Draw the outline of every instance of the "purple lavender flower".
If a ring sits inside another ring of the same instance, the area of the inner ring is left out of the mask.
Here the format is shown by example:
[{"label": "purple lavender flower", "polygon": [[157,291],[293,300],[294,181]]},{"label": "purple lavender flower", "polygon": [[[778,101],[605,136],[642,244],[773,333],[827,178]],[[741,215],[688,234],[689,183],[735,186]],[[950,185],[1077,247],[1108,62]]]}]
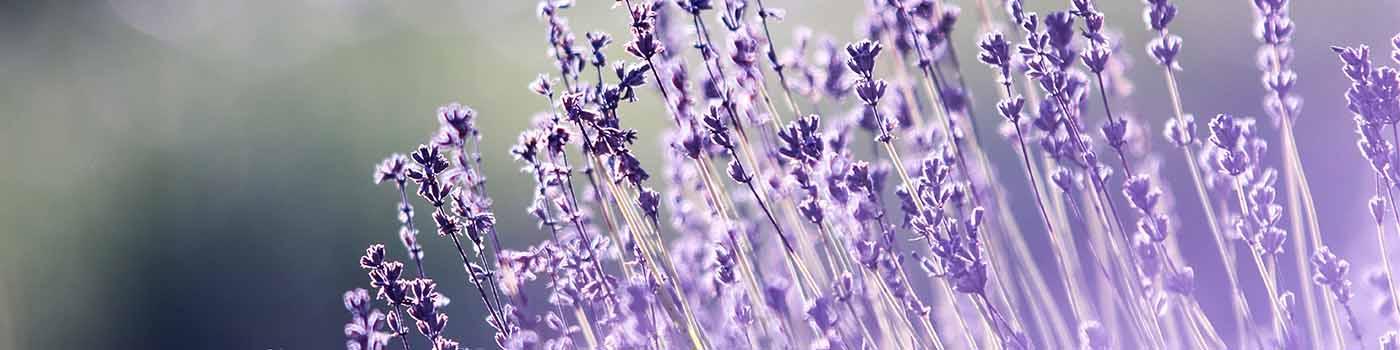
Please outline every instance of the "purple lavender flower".
[{"label": "purple lavender flower", "polygon": [[1338,304],[1340,304],[1345,312],[1351,328],[1353,338],[1360,342],[1362,338],[1362,331],[1349,303],[1352,297],[1351,282],[1345,276],[1350,269],[1349,262],[1336,256],[1327,246],[1322,246],[1314,254],[1312,258],[1314,268],[1313,281],[1317,285],[1328,289]]},{"label": "purple lavender flower", "polygon": [[632,20],[630,26],[633,36],[633,40],[627,44],[626,49],[629,53],[644,60],[649,60],[656,55],[665,51],[664,47],[657,39],[655,30],[658,12],[653,4],[649,2],[643,2],[629,9]]},{"label": "purple lavender flower", "polygon": [[346,310],[351,313],[351,321],[345,325],[344,331],[347,338],[346,350],[380,350],[385,348],[388,342],[396,335],[384,332],[380,329],[386,316],[379,311],[371,308],[368,292],[360,287],[344,293],[344,303]]},{"label": "purple lavender flower", "polygon": [[855,73],[863,77],[868,77],[873,76],[876,56],[884,49],[880,43],[868,40],[862,40],[860,42],[846,45],[846,51],[850,57],[847,61],[847,66]]},{"label": "purple lavender flower", "polygon": [[[976,54],[996,78],[1004,135],[1014,140],[1056,257],[1065,293],[1073,301],[1100,295],[1074,295],[1084,272],[1102,273],[1125,304],[1117,307],[1078,309],[1072,319],[1040,314],[1045,297],[1034,280],[1045,270],[1021,245],[1013,208],[1005,208],[1006,188],[985,189],[998,153],[977,151],[976,125],[969,132],[956,123],[979,120],[968,81],[994,78],[963,75],[953,34],[962,10],[953,4],[928,0],[872,1],[857,28],[866,39],[843,46],[803,28],[792,32],[793,45],[779,54],[768,24],[785,13],[751,0],[624,0],[630,35],[623,48],[636,61],[608,63],[611,35],[597,30],[577,39],[564,15],[573,0],[539,1],[555,78],[543,73],[527,85],[554,113],[539,113],[509,151],[536,184],[525,211],[551,238],[524,249],[505,249],[497,239],[497,218],[486,188],[481,131],[491,130],[472,108],[454,103],[439,108],[431,138],[406,155],[393,154],[375,166],[374,183],[393,182],[399,191],[399,237],[418,271],[412,279],[383,245],[371,245],[359,260],[374,288],[345,294],[347,349],[378,349],[416,329],[434,350],[459,348],[447,335],[446,299],[425,273],[407,183],[414,182],[437,232],[456,246],[469,287],[476,289],[498,346],[504,349],[645,348],[812,348],[959,347],[952,338],[933,337],[977,331],[955,328],[985,320],[998,343],[1009,349],[1027,349],[1033,335],[1047,347],[1209,347],[1222,338],[1209,318],[1159,323],[1168,307],[1199,308],[1195,293],[1211,291],[1165,242],[1194,235],[1171,212],[1174,202],[1158,169],[1166,165],[1147,152],[1146,124],[1132,121],[1123,38],[1106,28],[1106,17],[1092,0],[1071,0],[1068,7],[1032,14],[1017,0],[1002,2],[1017,31],[1003,35],[989,22]],[[1274,270],[1287,241],[1277,173],[1253,119],[1219,115],[1208,122],[1209,136],[1196,139],[1194,118],[1181,112],[1175,72],[1181,69],[1183,39],[1167,31],[1179,10],[1168,0],[1147,0],[1142,19],[1151,33],[1147,54],[1166,69],[1177,114],[1161,132],[1187,154],[1193,172],[1204,163],[1202,201],[1228,209],[1210,212],[1213,226],[1227,226]],[[1351,83],[1345,98],[1357,124],[1358,145],[1384,190],[1400,180],[1397,151],[1386,129],[1400,123],[1400,71],[1370,63],[1369,48],[1334,48]],[[1254,34],[1261,44],[1258,56],[1265,110],[1276,122],[1298,116],[1300,102],[1291,42],[1295,29],[1286,0],[1255,0]],[[654,185],[635,148],[652,134],[623,126],[624,107],[653,93],[675,126],[661,135],[665,188]],[[1295,304],[1317,302],[1273,289],[1271,339],[1240,347],[1317,348],[1294,314]],[[1313,256],[1314,282],[1327,288],[1351,320],[1352,337],[1362,336],[1351,310],[1347,262],[1322,246]],[[1112,253],[1092,249],[1097,270],[1063,262],[1060,230],[1111,233]],[[1125,225],[1108,188],[1117,171],[1124,175],[1121,192],[1137,225]],[[1123,165],[1118,170],[1101,161],[1087,127],[1095,127]],[[1369,204],[1371,220],[1380,225],[1392,199],[1377,192]],[[783,96],[770,97],[761,60],[776,73]],[[1088,121],[1096,82],[1107,119]],[[717,16],[727,31],[716,45],[705,22]],[[936,283],[906,276],[907,262],[917,262]],[[884,197],[893,192],[903,219],[889,218]],[[947,289],[956,297],[925,300],[930,285]],[[1250,339],[1259,320],[1246,320],[1238,338]],[[1194,344],[1155,336],[1199,333]],[[875,134],[873,146],[852,138],[860,128]],[[887,58],[891,75],[877,80],[874,68]],[[529,302],[541,285],[548,295],[544,305]],[[570,145],[578,145],[583,163],[570,163]],[[1042,197],[1041,190],[1053,184],[1064,197]],[[1400,36],[1394,37],[1391,58],[1400,63]],[[585,83],[580,74],[591,65],[598,81]],[[822,121],[822,109],[852,112]],[[1027,91],[1020,91],[1012,72],[1024,73]],[[891,169],[904,185],[887,189]],[[391,308],[375,312],[371,300],[382,300]],[[587,176],[582,187],[571,182],[576,171]],[[856,153],[869,150],[877,157],[862,160]],[[660,224],[664,200],[669,227]],[[690,69],[706,69],[692,82]],[[1009,263],[997,276],[992,265]],[[1097,317],[1125,322],[1099,324]],[[746,18],[751,3],[759,16]],[[746,188],[753,196],[731,196]]]},{"label": "purple lavender flower", "polygon": [[1168,0],[1146,0],[1147,5],[1144,11],[1144,21],[1147,25],[1149,29],[1156,31],[1163,31],[1175,17],[1177,10],[1175,6],[1170,4]]},{"label": "purple lavender flower", "polygon": [[1328,288],[1340,303],[1348,303],[1352,297],[1351,282],[1344,276],[1350,269],[1350,263],[1336,256],[1329,248],[1324,246],[1318,249],[1311,258],[1314,266],[1313,283]]}]

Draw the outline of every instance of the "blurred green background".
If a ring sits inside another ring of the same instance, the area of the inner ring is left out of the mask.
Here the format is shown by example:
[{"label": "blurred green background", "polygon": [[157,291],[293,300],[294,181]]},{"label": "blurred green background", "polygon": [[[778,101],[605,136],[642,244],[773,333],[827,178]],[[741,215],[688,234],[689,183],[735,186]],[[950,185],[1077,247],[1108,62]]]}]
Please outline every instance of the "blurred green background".
[{"label": "blurred green background", "polygon": [[[524,87],[538,72],[552,70],[533,0],[429,1],[317,0],[295,1],[101,0],[0,3],[0,268],[0,349],[152,348],[243,349],[329,349],[343,345],[341,291],[367,284],[355,260],[369,242],[386,242],[395,248],[394,191],[370,184],[370,167],[387,153],[408,151],[435,128],[433,113],[438,105],[458,100],[480,111],[491,186],[507,245],[519,248],[543,237],[523,212],[530,184],[517,174],[506,150],[543,103]],[[1383,48],[1395,29],[1396,3],[1378,0],[1298,1],[1294,6],[1300,93],[1306,100],[1300,136],[1304,162],[1318,184],[1324,226],[1336,246],[1355,243],[1357,260],[1376,260],[1365,223],[1364,176],[1365,166],[1355,148],[1342,95],[1347,85],[1327,45],[1364,43]],[[1185,38],[1183,86],[1186,108],[1202,117],[1222,112],[1262,116],[1249,0],[1185,0],[1174,27]],[[1170,113],[1158,69],[1147,64],[1139,2],[1098,1],[1109,14],[1108,25],[1127,34],[1127,51],[1140,64],[1133,71],[1137,112],[1157,130]],[[442,240],[429,233],[421,237],[445,293],[458,301],[449,307],[451,335],[476,348],[492,344],[476,310]],[[775,28],[783,46],[793,25],[807,25],[845,41],[854,37],[855,16],[865,11],[861,1],[767,1],[786,10],[788,20]],[[576,33],[605,29],[625,43],[625,13],[603,0],[581,0],[578,8],[565,11]],[[650,101],[627,107],[625,124],[643,129],[643,159],[657,173],[661,108]],[[959,24],[958,43],[964,62],[974,62],[975,1],[963,0],[964,22]],[[992,82],[986,68],[966,67],[982,110],[990,110]],[[1188,251],[1205,284],[1223,281],[1213,256]],[[1031,1],[1031,10],[1068,6],[1068,1]],[[1177,198],[1193,198],[1187,182],[1172,180]],[[1186,178],[1179,166],[1167,169],[1171,179]],[[1177,210],[1184,218],[1198,215],[1194,206]],[[996,144],[992,152],[1009,157],[1007,144]],[[1181,164],[1178,154],[1167,153],[1168,164]]]}]

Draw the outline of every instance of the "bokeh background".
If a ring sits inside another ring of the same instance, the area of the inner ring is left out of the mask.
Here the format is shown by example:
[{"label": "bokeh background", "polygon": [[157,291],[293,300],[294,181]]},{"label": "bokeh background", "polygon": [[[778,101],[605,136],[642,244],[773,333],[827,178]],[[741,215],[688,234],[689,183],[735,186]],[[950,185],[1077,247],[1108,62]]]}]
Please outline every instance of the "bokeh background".
[{"label": "bokeh background", "polygon": [[[530,186],[506,151],[542,103],[524,87],[538,72],[552,69],[545,50],[545,30],[534,15],[534,0],[398,1],[350,0],[108,0],[0,2],[0,349],[154,348],[159,349],[331,349],[343,345],[341,291],[367,284],[355,260],[369,242],[395,242],[394,191],[370,184],[370,167],[389,152],[407,152],[435,128],[433,112],[441,104],[460,100],[481,112],[491,189],[508,246],[522,247],[543,237],[523,213]],[[1386,48],[1400,4],[1384,0],[1295,1],[1298,92],[1306,100],[1298,135],[1305,166],[1312,178],[1327,241],[1357,263],[1358,297],[1367,316],[1374,297],[1359,279],[1378,258],[1364,207],[1371,176],[1355,147],[1351,120],[1342,96],[1347,84],[1328,45],[1363,44]],[[1262,117],[1249,0],[1181,0],[1175,32],[1184,37],[1182,88],[1186,109],[1204,118],[1221,112]],[[1138,67],[1133,70],[1138,114],[1157,130],[1171,113],[1159,70],[1146,64],[1139,2],[1099,1],[1112,27],[1123,32]],[[446,294],[458,298],[449,308],[451,335],[476,348],[492,344],[467,293],[443,241],[425,234],[429,263]],[[787,10],[787,20],[775,28],[782,45],[795,25],[805,25],[846,42],[855,36],[855,15],[865,11],[861,1],[767,1]],[[1185,220],[1181,241],[1187,258],[1197,269],[1205,300],[1220,298],[1224,277],[1195,205],[1176,209]],[[575,31],[607,30],[625,42],[625,13],[603,0],[584,0],[567,14]],[[625,106],[626,123],[642,129],[643,162],[659,163],[659,128],[666,125],[657,103]],[[1168,153],[1167,175],[1177,198],[1195,198],[1177,152]],[[980,110],[989,110],[993,88],[989,70],[967,65]],[[973,62],[976,21],[967,15],[956,38],[964,62]],[[1032,206],[1015,204],[1024,227],[1037,227]],[[988,142],[994,156],[1013,161],[1007,144]],[[1032,10],[1069,6],[1067,1],[1029,1]],[[1014,163],[1004,163],[1001,176],[1014,180]],[[1394,324],[1374,321],[1370,334]],[[1383,63],[1389,49],[1380,49],[1373,56]],[[957,0],[969,13],[975,1]]]}]

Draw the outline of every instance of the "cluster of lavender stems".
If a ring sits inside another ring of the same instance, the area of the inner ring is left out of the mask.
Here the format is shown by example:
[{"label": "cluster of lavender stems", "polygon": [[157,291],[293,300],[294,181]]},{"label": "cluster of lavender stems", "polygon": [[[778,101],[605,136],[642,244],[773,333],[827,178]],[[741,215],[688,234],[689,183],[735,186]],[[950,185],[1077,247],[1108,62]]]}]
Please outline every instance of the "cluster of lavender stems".
[{"label": "cluster of lavender stems", "polygon": [[[1300,114],[1288,0],[1252,0],[1265,97],[1262,106],[1280,137],[1282,166],[1268,164],[1268,141],[1256,119],[1220,113],[1207,124],[1208,136],[1197,136],[1197,122],[1183,107],[1178,76],[1183,38],[1169,32],[1178,8],[1168,0],[1144,0],[1148,56],[1160,66],[1173,114],[1159,131],[1184,157],[1198,201],[1172,201],[1158,168],[1165,159],[1150,151],[1152,126],[1139,120],[1129,102],[1128,51],[1093,0],[1071,0],[1068,8],[1039,14],[1025,10],[1020,0],[974,1],[980,22],[976,55],[996,80],[1001,143],[979,124],[974,97],[952,39],[963,9],[945,0],[869,0],[857,26],[860,39],[844,45],[804,28],[782,52],[772,36],[772,23],[787,20],[786,12],[755,0],[620,0],[616,4],[629,33],[620,45],[628,57],[609,59],[614,36],[597,30],[577,38],[566,16],[573,0],[541,0],[538,7],[553,68],[527,84],[545,103],[509,152],[535,185],[525,212],[549,238],[528,247],[507,247],[498,229],[484,171],[505,164],[485,164],[480,146],[485,126],[472,108],[453,103],[437,110],[437,130],[407,155],[393,154],[375,167],[374,182],[395,185],[400,243],[413,268],[409,275],[383,244],[371,244],[359,261],[372,287],[345,293],[347,349],[384,349],[396,339],[402,348],[458,349],[444,307],[450,303],[427,273],[413,202],[427,203],[434,229],[457,253],[474,301],[500,349],[694,349],[773,348],[866,349],[1359,348],[1369,342],[1395,348],[1396,337],[1385,329],[1363,329],[1352,306],[1350,263],[1325,244],[1292,126]],[[1400,308],[1387,253],[1385,222],[1400,226],[1393,188],[1400,184],[1400,72],[1373,64],[1364,46],[1334,48],[1352,85],[1344,94],[1357,123],[1358,147],[1374,173],[1375,193],[1368,202],[1384,264],[1379,284],[1396,316]],[[1199,301],[1195,269],[1181,257],[1182,241],[1213,242],[1228,280],[1231,319],[1212,320]],[[661,102],[671,126],[656,136],[628,126],[648,113],[629,105],[651,97]],[[632,149],[659,139],[666,157],[656,178]],[[989,155],[994,147],[1009,147],[1020,163],[1003,184]],[[1208,232],[1185,232],[1176,211],[1200,205]],[[1048,245],[1031,244],[1040,226],[1020,227],[1015,216],[1033,206]],[[1287,285],[1279,264],[1293,255],[1299,285]],[[1247,254],[1260,281],[1243,281],[1238,254]],[[1010,201],[1014,188],[1026,185],[1035,203]],[[773,103],[770,82],[782,93],[784,109]],[[1049,252],[1054,267],[1039,263],[1033,252]],[[546,292],[544,300],[530,299],[532,289]],[[1400,63],[1399,35],[1391,58]],[[1245,297],[1263,290],[1267,301]]]}]

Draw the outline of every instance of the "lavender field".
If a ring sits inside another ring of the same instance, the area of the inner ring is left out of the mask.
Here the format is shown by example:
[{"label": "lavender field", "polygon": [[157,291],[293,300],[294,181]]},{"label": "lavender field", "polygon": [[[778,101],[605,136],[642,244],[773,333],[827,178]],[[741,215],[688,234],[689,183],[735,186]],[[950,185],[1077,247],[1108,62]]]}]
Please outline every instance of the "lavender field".
[{"label": "lavender field", "polygon": [[0,219],[10,231],[0,257],[0,348],[701,349],[1400,349],[1400,281],[1393,280],[1400,239],[1400,75],[1400,5],[1381,1],[1199,0],[884,0],[836,1],[724,0],[603,0],[245,3],[110,0],[102,3],[6,4],[0,54],[6,116],[0,124]]}]

